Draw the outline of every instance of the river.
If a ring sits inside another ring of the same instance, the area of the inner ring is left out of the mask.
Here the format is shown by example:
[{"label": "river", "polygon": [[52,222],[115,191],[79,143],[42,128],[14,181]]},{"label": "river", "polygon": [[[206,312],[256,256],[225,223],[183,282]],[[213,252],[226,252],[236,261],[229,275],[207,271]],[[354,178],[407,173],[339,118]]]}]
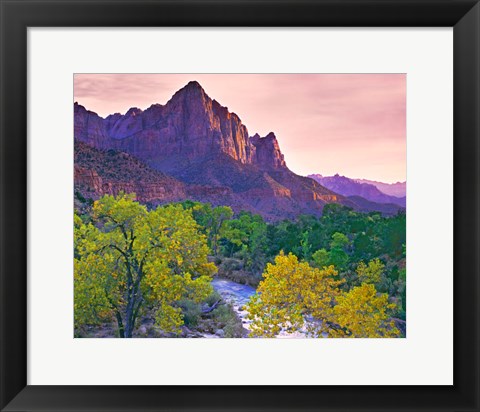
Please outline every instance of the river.
[{"label": "river", "polygon": [[[212,281],[212,286],[222,297],[226,302],[230,303],[242,322],[245,329],[250,330],[250,321],[246,319],[247,313],[243,308],[245,304],[249,301],[250,297],[255,294],[256,289],[250,286],[237,283],[228,279],[220,278],[214,278]],[[282,331],[277,336],[277,338],[306,338],[305,333],[301,332],[290,333],[286,331]]]}]

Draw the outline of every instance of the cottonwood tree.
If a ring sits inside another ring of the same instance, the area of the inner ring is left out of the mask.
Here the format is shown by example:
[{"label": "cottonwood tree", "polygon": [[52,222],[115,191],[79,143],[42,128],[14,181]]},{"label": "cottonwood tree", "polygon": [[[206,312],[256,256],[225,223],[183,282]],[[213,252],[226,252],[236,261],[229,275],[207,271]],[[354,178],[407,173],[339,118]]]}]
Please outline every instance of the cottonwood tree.
[{"label": "cottonwood tree", "polygon": [[[344,282],[337,279],[337,271],[331,266],[320,269],[311,267],[307,262],[300,262],[296,256],[292,254],[285,255],[282,253],[275,258],[274,264],[267,264],[265,272],[255,295],[251,299],[247,305],[248,317],[252,322],[250,325],[253,336],[275,337],[283,328],[292,331],[297,331],[306,327],[309,333],[318,336],[328,331],[328,324],[334,320],[332,302],[340,293],[339,286]],[[309,317],[316,321],[308,324],[304,322]]]},{"label": "cottonwood tree", "polygon": [[253,336],[273,337],[283,330],[304,332],[311,336],[350,337],[364,338],[391,337],[398,337],[400,333],[391,318],[391,314],[397,305],[389,302],[389,295],[378,293],[374,285],[365,283],[346,292],[342,292],[339,287],[344,283],[333,266],[318,268],[311,267],[307,262],[300,262],[294,254],[280,254],[275,259],[274,264],[267,264],[266,270],[255,294],[246,306],[248,313],[247,318],[251,320],[250,329]]},{"label": "cottonwood tree", "polygon": [[361,283],[366,283],[377,284],[382,280],[382,276],[384,272],[385,266],[378,258],[368,261],[368,264],[362,261],[358,265],[356,271],[358,278]]},{"label": "cottonwood tree", "polygon": [[134,201],[134,195],[121,195],[116,197],[105,196],[93,204],[92,222],[84,223],[79,216],[75,216],[75,261],[74,282],[75,304],[75,323],[77,327],[91,323],[96,323],[114,318],[117,322],[119,337],[131,338],[136,322],[147,309],[154,313],[157,324],[165,331],[178,332],[183,322],[181,308],[176,305],[182,299],[187,298],[199,302],[212,293],[211,277],[216,267],[206,259],[209,251],[205,237],[198,232],[198,226],[191,214],[179,205],[171,205],[147,212],[146,207]]},{"label": "cottonwood tree", "polygon": [[334,313],[336,321],[343,329],[332,330],[333,337],[372,338],[378,338],[399,337],[400,333],[390,316],[396,305],[389,302],[387,294],[379,294],[373,284],[367,284],[365,283],[360,286],[354,287],[348,292],[343,294],[337,298],[337,303],[334,308]]}]

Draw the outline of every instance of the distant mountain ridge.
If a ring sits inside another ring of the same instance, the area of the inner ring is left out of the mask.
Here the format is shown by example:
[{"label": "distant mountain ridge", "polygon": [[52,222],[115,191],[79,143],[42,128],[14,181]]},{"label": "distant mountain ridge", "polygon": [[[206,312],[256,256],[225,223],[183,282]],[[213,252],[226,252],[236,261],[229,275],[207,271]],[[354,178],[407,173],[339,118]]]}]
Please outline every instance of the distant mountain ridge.
[{"label": "distant mountain ridge", "polygon": [[375,181],[364,179],[352,179],[360,183],[364,183],[373,185],[378,188],[382,192],[391,196],[402,197],[406,197],[406,182],[387,183]]},{"label": "distant mountain ridge", "polygon": [[333,176],[324,176],[317,174],[308,175],[322,185],[335,192],[348,197],[354,196],[357,197],[359,196],[371,202],[386,204],[394,204],[402,207],[406,207],[406,197],[397,197],[386,194],[379,190],[375,185],[367,183],[362,183],[355,179],[353,179],[337,174]]},{"label": "distant mountain ridge", "polygon": [[[210,200],[214,203],[229,205],[237,210],[242,209],[252,210],[270,219],[291,218],[303,213],[320,215],[326,203],[339,203],[357,209],[377,210],[388,214],[397,212],[380,204],[362,205],[325,187],[312,179],[297,175],[288,169],[276,137],[272,132],[261,138],[257,133],[250,137],[247,129],[238,116],[208,96],[198,82],[192,81],[175,93],[165,105],[155,104],[144,110],[132,108],[124,115],[116,113],[103,118],[79,104],[74,103],[74,140],[86,146],[76,145],[74,149],[87,152],[89,147],[96,149],[95,157],[98,163],[115,159],[107,154],[109,150],[130,155],[129,164],[133,165],[133,158],[148,169],[148,176],[153,176],[155,171],[161,173],[158,178],[168,196],[163,199],[157,195],[155,202],[165,202],[178,197],[196,200]],[[110,172],[103,170],[101,164],[85,166],[85,157],[82,157],[84,172],[76,174],[76,183],[82,179],[83,191],[88,185],[85,170],[96,170],[102,180],[102,184],[111,183],[111,187],[119,187],[129,182],[129,190],[142,189],[146,199],[152,197],[143,189],[141,176],[123,176],[122,184],[112,181]],[[92,193],[100,193],[98,184]],[[140,171],[140,166],[135,164],[135,169]],[[124,162],[117,167],[126,167]]]}]

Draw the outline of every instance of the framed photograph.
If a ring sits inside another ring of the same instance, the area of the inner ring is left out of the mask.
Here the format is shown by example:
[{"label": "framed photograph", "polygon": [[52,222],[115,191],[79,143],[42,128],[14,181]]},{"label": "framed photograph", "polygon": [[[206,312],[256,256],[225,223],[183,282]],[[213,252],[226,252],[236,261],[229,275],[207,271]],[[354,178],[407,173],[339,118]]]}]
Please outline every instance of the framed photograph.
[{"label": "framed photograph", "polygon": [[0,403],[2,411],[79,410],[428,410],[479,411],[479,258],[479,99],[480,7],[476,1],[302,1],[298,2],[110,1],[1,1],[1,28],[1,326]]}]

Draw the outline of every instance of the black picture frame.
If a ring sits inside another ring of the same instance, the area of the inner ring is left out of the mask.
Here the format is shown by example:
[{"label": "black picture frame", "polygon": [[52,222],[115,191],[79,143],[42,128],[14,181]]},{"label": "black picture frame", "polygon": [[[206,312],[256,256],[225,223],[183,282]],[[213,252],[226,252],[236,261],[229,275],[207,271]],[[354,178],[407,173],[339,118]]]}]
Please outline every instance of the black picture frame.
[{"label": "black picture frame", "polygon": [[[143,0],[92,1],[78,0],[0,0],[1,25],[0,132],[1,176],[0,261],[1,320],[0,407],[2,411],[135,411],[294,410],[345,411],[356,410],[437,411],[479,411],[479,229],[479,205],[480,27],[480,6],[476,0],[335,0],[319,1],[309,0],[237,1],[189,0],[167,1]],[[377,27],[453,27],[454,35],[454,370],[454,386],[155,386],[27,386],[27,379],[27,43],[27,27],[49,27],[209,26],[290,27],[296,26]]]}]

